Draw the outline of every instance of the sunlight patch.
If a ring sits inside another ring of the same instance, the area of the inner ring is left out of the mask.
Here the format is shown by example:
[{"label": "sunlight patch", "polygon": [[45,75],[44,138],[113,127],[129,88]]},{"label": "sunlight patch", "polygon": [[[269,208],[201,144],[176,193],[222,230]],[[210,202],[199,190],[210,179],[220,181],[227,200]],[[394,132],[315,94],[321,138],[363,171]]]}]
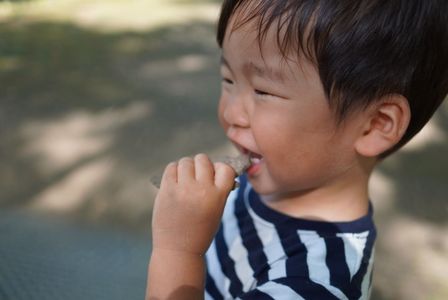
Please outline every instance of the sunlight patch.
[{"label": "sunlight patch", "polygon": [[33,199],[30,203],[30,208],[38,210],[62,213],[66,213],[78,210],[95,192],[108,177],[108,176],[113,170],[113,165],[111,160],[107,158],[102,158],[102,159],[89,163],[75,170],[65,177],[53,184],[51,184]]},{"label": "sunlight patch", "polygon": [[151,111],[150,102],[144,101],[134,103],[122,108],[112,108],[98,113],[92,112],[79,111],[73,112],[59,119],[48,121],[35,121],[27,123],[22,130],[22,136],[25,142],[22,152],[22,156],[33,159],[42,174],[49,175],[62,171],[66,168],[80,163],[85,160],[102,154],[113,145],[115,130],[132,122],[146,118],[150,115]]},{"label": "sunlight patch", "polygon": [[145,31],[159,27],[169,25],[196,21],[215,22],[218,16],[219,10],[219,3],[195,3],[180,5],[163,0],[152,0],[148,1],[134,0],[98,0],[94,1],[80,0],[61,0],[57,1],[45,0],[34,0],[36,1],[14,3],[8,2],[4,3],[0,3],[0,21],[6,21],[20,18],[23,22],[71,22],[83,27],[104,32],[129,31]]},{"label": "sunlight patch", "polygon": [[447,138],[446,133],[440,127],[435,124],[434,120],[429,121],[425,126],[406,146],[405,145],[401,151],[405,152],[406,151],[414,151],[422,149],[426,147],[427,145],[432,144],[447,143]]},{"label": "sunlight patch", "polygon": [[181,57],[177,60],[177,64],[180,70],[186,72],[190,72],[199,71],[207,67],[208,66],[207,61],[207,57],[198,55],[186,55]]}]

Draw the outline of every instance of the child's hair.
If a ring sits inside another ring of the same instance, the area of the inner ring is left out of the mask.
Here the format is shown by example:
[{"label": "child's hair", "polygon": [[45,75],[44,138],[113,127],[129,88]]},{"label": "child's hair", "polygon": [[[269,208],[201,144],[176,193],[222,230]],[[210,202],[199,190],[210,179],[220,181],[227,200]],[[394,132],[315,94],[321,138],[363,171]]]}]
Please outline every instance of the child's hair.
[{"label": "child's hair", "polygon": [[255,21],[259,45],[263,42],[269,29],[274,25],[276,29],[278,47],[285,59],[291,54],[298,55],[302,54],[316,65],[330,106],[335,112],[339,123],[350,113],[366,107],[374,101],[391,94],[403,95],[409,102],[411,113],[411,121],[405,134],[399,143],[382,155],[384,157],[401,147],[423,128],[448,93],[448,0],[275,0],[225,0],[223,4],[217,30],[217,41],[221,48],[230,18],[234,15],[233,31],[251,21]]}]

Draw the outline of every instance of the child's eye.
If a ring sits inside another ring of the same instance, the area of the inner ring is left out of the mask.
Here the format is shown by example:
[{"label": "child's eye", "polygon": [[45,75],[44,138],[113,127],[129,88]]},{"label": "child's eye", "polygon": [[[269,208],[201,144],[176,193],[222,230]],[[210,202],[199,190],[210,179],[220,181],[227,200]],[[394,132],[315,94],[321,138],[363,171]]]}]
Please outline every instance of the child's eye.
[{"label": "child's eye", "polygon": [[257,96],[265,97],[269,96],[273,96],[272,94],[256,89],[254,91]]},{"label": "child's eye", "polygon": [[224,77],[222,79],[223,84],[224,83],[229,84],[233,84],[233,81],[231,79]]}]

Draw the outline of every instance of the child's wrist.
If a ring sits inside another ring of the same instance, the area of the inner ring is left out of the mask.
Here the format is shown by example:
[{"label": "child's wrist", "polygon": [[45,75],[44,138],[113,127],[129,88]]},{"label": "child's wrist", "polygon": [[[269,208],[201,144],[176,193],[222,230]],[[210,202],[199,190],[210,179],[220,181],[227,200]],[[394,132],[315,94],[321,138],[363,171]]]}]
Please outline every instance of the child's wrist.
[{"label": "child's wrist", "polygon": [[150,261],[150,266],[156,266],[155,269],[159,269],[160,265],[165,270],[169,270],[170,276],[175,276],[182,279],[179,281],[194,283],[202,282],[205,270],[205,255],[194,253],[187,251],[177,250],[162,248],[156,248],[152,250]]},{"label": "child's wrist", "polygon": [[203,253],[195,251],[188,249],[179,249],[168,247],[162,247],[156,246],[158,247],[153,247],[152,251],[152,255],[168,256],[175,257],[182,257],[194,259],[204,259],[205,255],[205,253]]},{"label": "child's wrist", "polygon": [[186,255],[204,256],[206,252],[210,245],[212,238],[199,232],[183,232],[179,230],[170,232],[166,231],[157,230],[153,230],[152,246],[159,251],[163,251],[167,253],[172,252],[172,255],[176,253]]},{"label": "child's wrist", "polygon": [[158,248],[157,247],[152,250],[149,266],[148,275],[148,280],[147,299],[203,299],[205,280],[206,264],[204,255],[176,249]]}]

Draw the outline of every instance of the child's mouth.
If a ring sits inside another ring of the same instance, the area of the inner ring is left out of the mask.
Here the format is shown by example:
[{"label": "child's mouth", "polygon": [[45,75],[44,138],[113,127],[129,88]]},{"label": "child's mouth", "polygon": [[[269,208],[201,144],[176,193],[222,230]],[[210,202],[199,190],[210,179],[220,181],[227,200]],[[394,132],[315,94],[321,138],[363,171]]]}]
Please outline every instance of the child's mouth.
[{"label": "child's mouth", "polygon": [[261,167],[264,161],[264,157],[260,154],[253,152],[247,148],[246,148],[240,144],[234,142],[234,144],[239,151],[244,155],[248,157],[250,165],[249,166],[245,168],[245,172],[250,176],[254,176],[261,171]]},{"label": "child's mouth", "polygon": [[247,150],[247,154],[249,155],[250,165],[246,170],[247,174],[250,176],[256,175],[259,171],[263,162],[263,158],[261,155],[251,152]]}]

